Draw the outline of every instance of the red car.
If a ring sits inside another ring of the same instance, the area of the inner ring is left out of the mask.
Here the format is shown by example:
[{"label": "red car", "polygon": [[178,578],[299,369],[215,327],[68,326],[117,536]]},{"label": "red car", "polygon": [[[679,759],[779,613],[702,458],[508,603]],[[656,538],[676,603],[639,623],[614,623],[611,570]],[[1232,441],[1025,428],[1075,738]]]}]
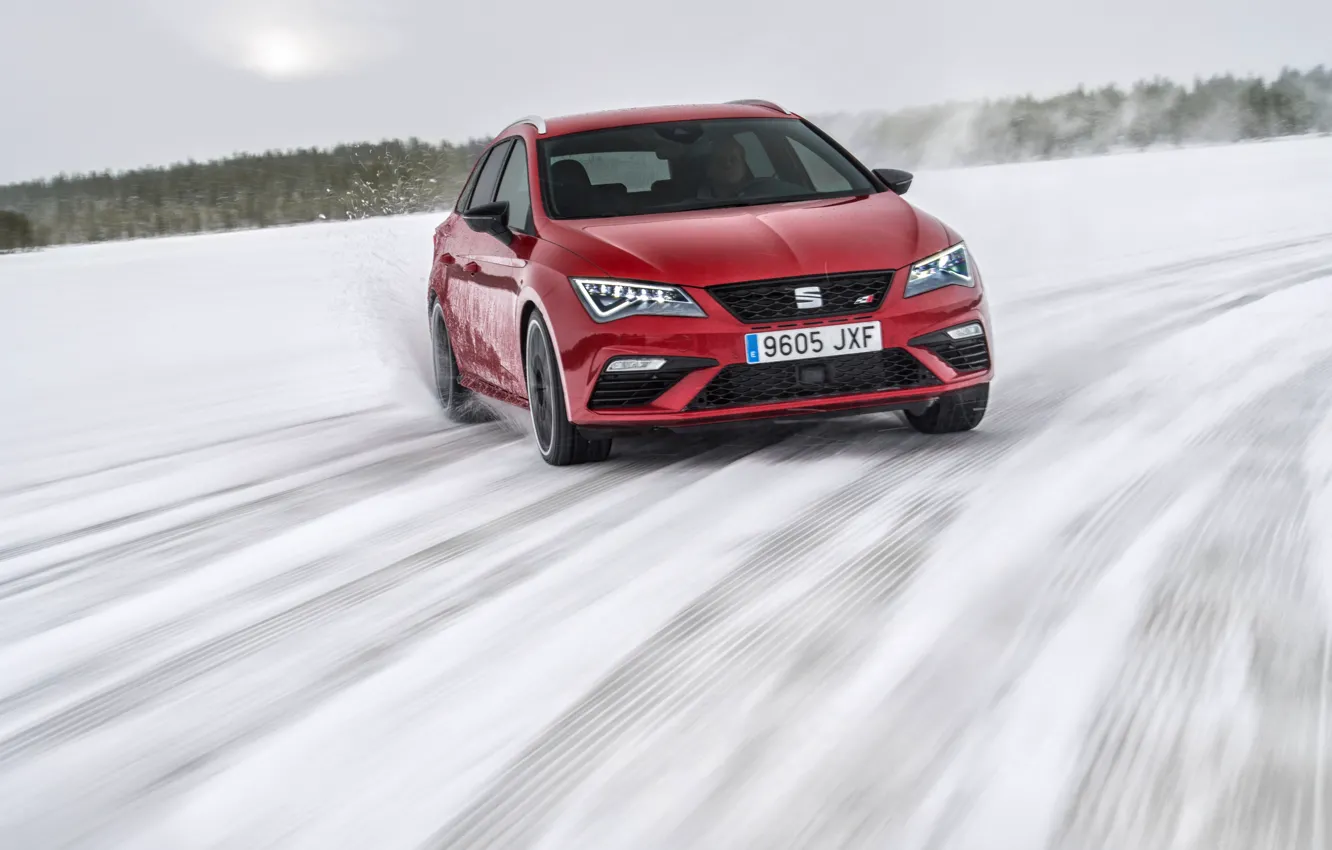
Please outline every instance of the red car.
[{"label": "red car", "polygon": [[439,402],[458,421],[476,420],[474,393],[529,408],[540,455],[554,465],[604,460],[617,433],[731,422],[899,409],[919,432],[938,433],[972,430],[984,417],[992,374],[990,320],[979,273],[959,234],[903,200],[913,175],[893,169],[869,170],[812,123],[764,100],[621,110],[551,119],[524,118],[501,132],[479,159],[452,212],[435,230],[428,300]]}]

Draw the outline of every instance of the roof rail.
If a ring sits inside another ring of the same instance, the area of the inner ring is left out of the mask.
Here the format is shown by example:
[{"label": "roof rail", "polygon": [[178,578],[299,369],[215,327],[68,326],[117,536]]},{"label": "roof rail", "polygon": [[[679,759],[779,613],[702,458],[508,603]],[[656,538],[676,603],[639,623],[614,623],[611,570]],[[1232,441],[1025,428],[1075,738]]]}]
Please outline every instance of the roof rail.
[{"label": "roof rail", "polygon": [[506,131],[520,124],[529,124],[535,127],[540,135],[547,133],[547,126],[545,121],[540,115],[527,115],[513,122],[500,131],[500,136]]},{"label": "roof rail", "polygon": [[771,101],[760,99],[740,99],[728,101],[727,103],[737,105],[748,105],[766,108],[786,114],[792,114],[789,110]]}]

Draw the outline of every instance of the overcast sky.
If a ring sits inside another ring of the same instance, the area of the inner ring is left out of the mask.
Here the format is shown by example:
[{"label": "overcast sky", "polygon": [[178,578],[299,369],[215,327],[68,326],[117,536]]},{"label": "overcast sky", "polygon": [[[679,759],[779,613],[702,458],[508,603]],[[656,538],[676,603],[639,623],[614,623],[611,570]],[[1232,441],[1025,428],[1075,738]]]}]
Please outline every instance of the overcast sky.
[{"label": "overcast sky", "polygon": [[433,140],[490,134],[526,113],[556,114],[627,105],[769,97],[801,112],[887,107],[1023,92],[1050,93],[1084,83],[1128,82],[1154,73],[1181,79],[1222,71],[1273,74],[1282,66],[1332,65],[1332,3],[1327,0],[921,0],[542,0],[0,0],[0,182],[92,169],[118,169],[255,150],[415,135]]}]

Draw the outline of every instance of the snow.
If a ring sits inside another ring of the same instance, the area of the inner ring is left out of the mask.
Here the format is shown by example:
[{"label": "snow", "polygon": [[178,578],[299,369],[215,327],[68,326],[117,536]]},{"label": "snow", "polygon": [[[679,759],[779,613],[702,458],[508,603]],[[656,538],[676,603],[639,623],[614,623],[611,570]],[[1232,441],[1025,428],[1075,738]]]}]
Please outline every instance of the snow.
[{"label": "snow", "polygon": [[991,288],[1000,372],[987,421],[973,434],[927,439],[888,415],[830,421],[794,432],[624,441],[606,465],[555,470],[539,462],[520,415],[466,429],[445,423],[430,396],[424,289],[434,215],[79,247],[0,257],[0,847],[40,848],[795,847],[1013,848],[1322,846],[1327,837],[1332,541],[1332,138],[1303,139],[919,174],[909,197],[965,234]]}]

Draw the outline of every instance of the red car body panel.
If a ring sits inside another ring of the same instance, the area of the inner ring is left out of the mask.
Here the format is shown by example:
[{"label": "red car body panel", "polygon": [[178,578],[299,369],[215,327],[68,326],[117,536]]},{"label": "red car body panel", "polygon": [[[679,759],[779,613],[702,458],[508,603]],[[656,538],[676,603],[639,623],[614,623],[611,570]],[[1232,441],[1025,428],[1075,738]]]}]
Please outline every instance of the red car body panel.
[{"label": "red car body panel", "polygon": [[[974,287],[954,286],[903,299],[904,282],[910,265],[962,241],[950,228],[889,190],[847,198],[765,204],[757,206],[592,219],[552,219],[545,214],[537,157],[537,139],[600,128],[692,118],[775,117],[764,107],[731,104],[627,110],[551,119],[544,134],[522,122],[501,133],[491,147],[516,136],[525,140],[535,236],[516,232],[511,244],[467,227],[455,210],[436,228],[429,299],[441,301],[464,386],[503,401],[526,407],[523,342],[525,321],[533,310],[544,316],[559,360],[569,420],[583,427],[667,427],[924,402],[945,392],[991,381],[994,368],[960,375],[929,350],[908,345],[910,339],[970,321],[980,321],[992,340],[983,282],[973,260]],[[940,385],[917,389],[835,396],[714,410],[684,410],[688,404],[726,364],[746,363],[744,335],[766,326],[743,324],[708,293],[708,285],[846,272],[894,270],[889,294],[876,308],[857,315],[781,323],[786,328],[880,320],[884,348],[906,348],[940,380]],[[691,373],[649,405],[630,409],[588,409],[590,394],[607,361],[618,354],[710,357],[720,364]],[[592,321],[569,280],[579,276],[665,283],[683,287],[707,314],[707,318],[633,316],[602,324]]]}]

